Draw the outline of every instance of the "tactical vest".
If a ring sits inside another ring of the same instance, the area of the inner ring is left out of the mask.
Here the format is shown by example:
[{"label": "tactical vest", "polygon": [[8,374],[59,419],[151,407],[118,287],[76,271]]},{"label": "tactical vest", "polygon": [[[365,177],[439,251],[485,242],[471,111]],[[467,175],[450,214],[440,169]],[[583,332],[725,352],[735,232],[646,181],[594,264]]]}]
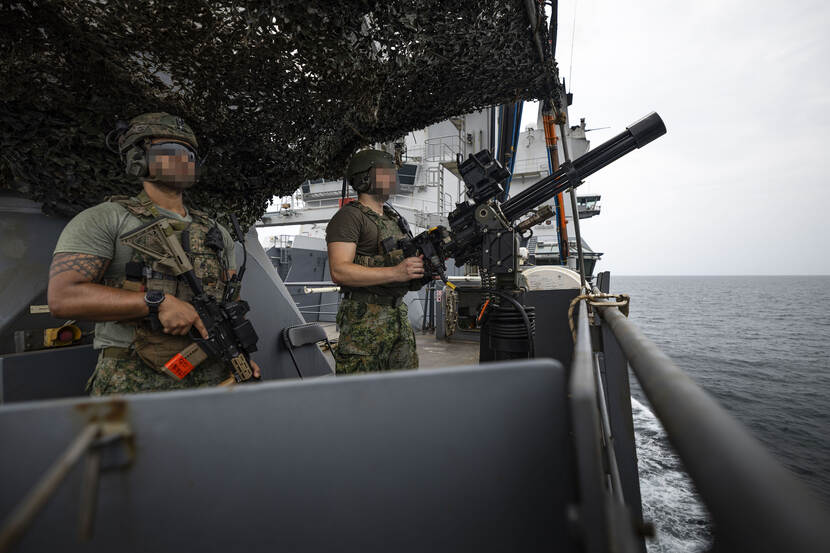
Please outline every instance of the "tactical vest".
[{"label": "tactical vest", "polygon": [[[193,222],[186,222],[170,218],[167,219],[194,267],[194,272],[201,281],[205,292],[218,299],[222,298],[228,278],[228,271],[223,253],[208,246],[208,232],[218,225],[200,210],[188,209]],[[169,274],[169,270],[144,254],[135,250],[122,278],[108,279],[103,282],[109,286],[137,291],[158,290],[185,301],[191,301],[193,294],[186,282],[174,275]],[[158,370],[173,356],[193,342],[189,337],[166,334],[160,330],[153,330],[147,321],[141,321],[137,326],[133,348],[144,361]],[[163,217],[143,190],[137,197],[115,196],[108,199],[123,206],[144,224]]]},{"label": "tactical vest", "polygon": [[[385,217],[381,217],[377,212],[355,200],[345,206],[357,209],[377,227],[378,233],[377,253],[371,256],[365,255],[356,255],[353,262],[359,265],[367,267],[390,267],[395,266],[402,262],[404,258],[403,252],[399,249],[394,250],[387,253],[383,251],[382,242],[386,239],[391,237],[395,243],[406,235],[398,224],[399,215],[393,210],[384,204],[383,208]],[[406,294],[411,289],[418,290],[422,285],[421,281],[416,280],[409,283],[392,283],[380,286],[388,293],[383,296],[400,297]],[[344,291],[360,291],[360,288],[340,287]]]}]

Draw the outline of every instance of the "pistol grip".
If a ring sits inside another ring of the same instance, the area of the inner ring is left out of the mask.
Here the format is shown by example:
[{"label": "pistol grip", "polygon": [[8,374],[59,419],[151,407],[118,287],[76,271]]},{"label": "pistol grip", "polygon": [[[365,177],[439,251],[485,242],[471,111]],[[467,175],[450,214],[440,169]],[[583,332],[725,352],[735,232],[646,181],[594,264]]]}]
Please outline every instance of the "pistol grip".
[{"label": "pistol grip", "polygon": [[396,244],[394,238],[388,237],[381,242],[381,246],[385,254],[389,254],[391,252],[396,249]]}]

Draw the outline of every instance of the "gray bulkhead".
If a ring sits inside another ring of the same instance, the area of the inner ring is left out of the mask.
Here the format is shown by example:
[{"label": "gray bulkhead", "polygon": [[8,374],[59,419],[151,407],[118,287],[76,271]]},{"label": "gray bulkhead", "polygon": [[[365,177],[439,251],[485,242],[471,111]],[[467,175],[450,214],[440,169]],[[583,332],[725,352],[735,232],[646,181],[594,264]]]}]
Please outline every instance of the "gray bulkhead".
[{"label": "gray bulkhead", "polygon": [[[57,327],[67,322],[52,318],[48,311],[42,312],[46,302],[49,266],[57,238],[68,220],[43,214],[38,203],[3,194],[0,198],[0,229],[5,237],[0,246],[0,369],[0,403],[15,401],[84,395],[84,387],[94,367],[96,355],[89,344],[20,352],[16,351],[15,337],[24,331],[36,332],[43,329]],[[280,339],[282,328],[305,322],[282,281],[258,241],[255,230],[251,229],[246,236],[248,255],[247,268],[244,278],[242,295],[251,305],[249,316],[259,336],[258,349],[252,356],[262,368],[264,379],[296,378],[296,370]],[[312,346],[304,346],[294,351],[305,377],[331,374],[332,370],[319,348]],[[237,244],[237,261],[242,262],[242,248]]]}]

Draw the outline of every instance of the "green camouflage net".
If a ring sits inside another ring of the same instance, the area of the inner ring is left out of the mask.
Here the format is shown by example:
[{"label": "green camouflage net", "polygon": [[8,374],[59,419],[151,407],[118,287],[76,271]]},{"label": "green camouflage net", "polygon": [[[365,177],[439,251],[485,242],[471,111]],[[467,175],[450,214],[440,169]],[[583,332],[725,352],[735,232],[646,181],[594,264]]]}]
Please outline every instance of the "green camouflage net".
[{"label": "green camouflage net", "polygon": [[[132,194],[139,186],[125,175],[118,157],[106,148],[104,138],[118,120],[156,110],[181,115],[193,128],[200,142],[200,156],[208,155],[198,184],[189,194],[190,201],[214,213],[234,209],[247,224],[262,214],[272,196],[292,193],[305,178],[341,175],[349,156],[359,147],[378,141],[388,141],[447,118],[504,102],[549,97],[548,83],[556,82],[555,65],[546,48],[542,62],[524,0],[464,2],[429,0],[310,0],[287,2],[48,0],[33,2],[1,2],[0,15],[0,189],[9,189],[43,203],[45,212],[72,214],[113,194]],[[535,1],[541,42],[547,44],[547,28],[541,6]]]}]

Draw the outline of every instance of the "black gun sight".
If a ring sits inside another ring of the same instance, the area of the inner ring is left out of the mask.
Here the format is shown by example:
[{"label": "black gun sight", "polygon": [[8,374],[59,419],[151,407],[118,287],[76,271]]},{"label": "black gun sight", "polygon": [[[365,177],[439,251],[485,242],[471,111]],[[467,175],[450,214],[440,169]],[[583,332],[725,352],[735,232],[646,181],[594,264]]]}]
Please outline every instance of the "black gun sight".
[{"label": "black gun sight", "polygon": [[465,183],[468,198],[472,199],[476,204],[483,203],[502,194],[504,190],[502,184],[512,174],[496,160],[488,150],[483,150],[475,154],[470,154],[466,161],[459,163],[458,169]]}]

